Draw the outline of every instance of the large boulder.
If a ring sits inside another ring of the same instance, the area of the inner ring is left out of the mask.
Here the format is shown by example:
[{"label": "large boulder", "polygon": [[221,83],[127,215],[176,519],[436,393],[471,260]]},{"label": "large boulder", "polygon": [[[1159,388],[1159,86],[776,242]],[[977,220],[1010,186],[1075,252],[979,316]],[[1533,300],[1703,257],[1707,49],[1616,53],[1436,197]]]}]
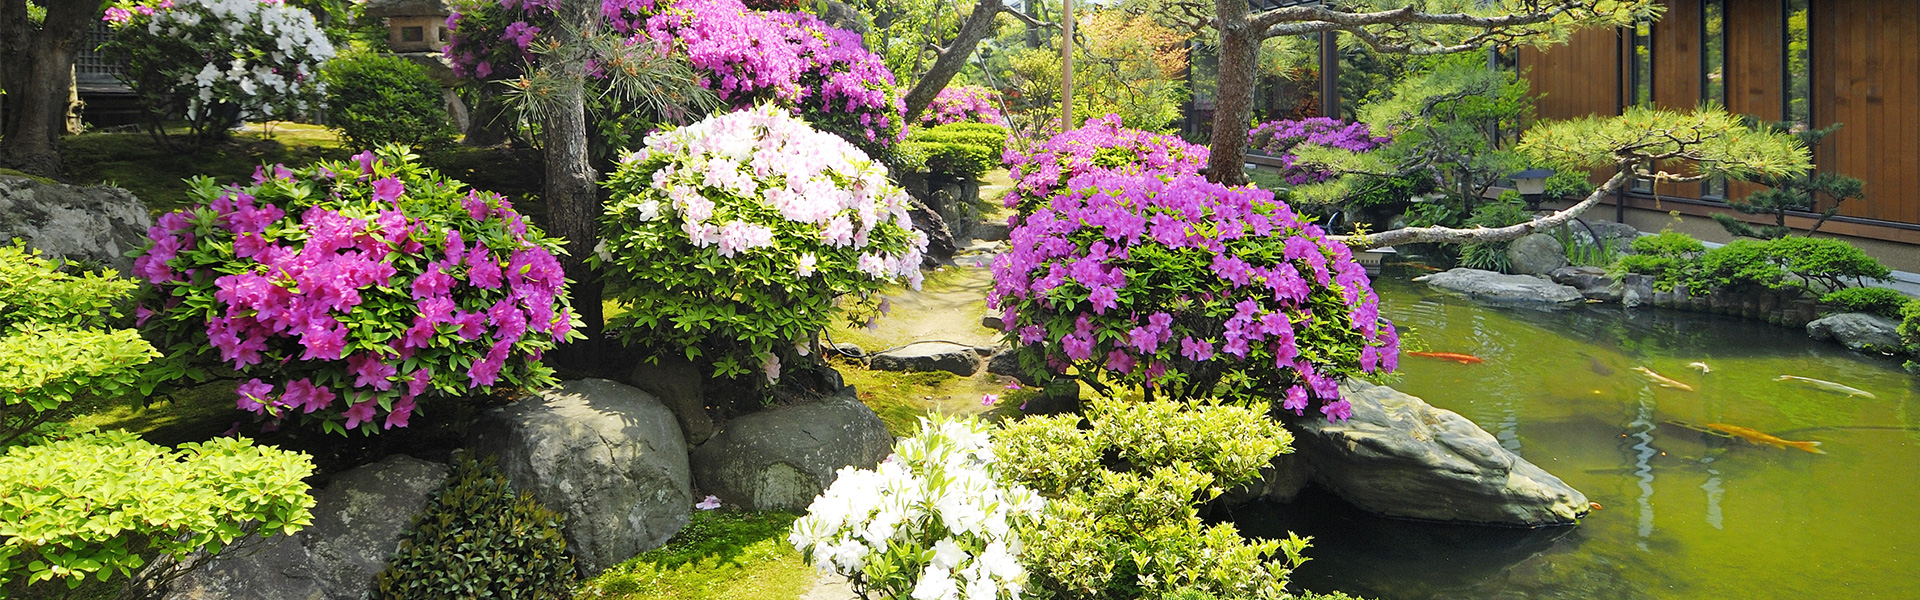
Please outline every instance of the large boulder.
[{"label": "large boulder", "polygon": [[835,479],[837,470],[847,466],[870,469],[890,454],[894,439],[880,418],[856,398],[850,387],[846,392],[812,403],[785,406],[732,419],[717,435],[692,451],[691,462],[695,480],[703,491],[752,510],[804,511]]},{"label": "large boulder", "polygon": [[1305,462],[1314,482],[1364,510],[1393,517],[1531,527],[1573,523],[1590,509],[1585,495],[1504,447],[1494,436],[1458,414],[1431,406],[1420,399],[1387,387],[1353,381],[1343,386],[1343,395],[1352,405],[1352,418],[1335,424],[1319,418],[1290,419],[1288,424],[1295,437],[1293,458]]},{"label": "large boulder", "polygon": [[469,447],[482,455],[494,455],[517,489],[531,492],[538,501],[566,516],[566,536],[577,563],[589,577],[647,550],[659,547],[688,522],[693,502],[687,445],[674,414],[655,397],[639,389],[601,378],[569,381],[559,388],[485,413],[469,432]]},{"label": "large boulder", "polygon": [[1431,288],[1462,295],[1472,299],[1496,303],[1517,304],[1561,304],[1581,301],[1584,296],[1576,289],[1537,277],[1522,275],[1510,275],[1476,269],[1456,268],[1448,271],[1417,277],[1414,281],[1427,283]]},{"label": "large boulder", "polygon": [[915,228],[928,234],[928,243],[925,253],[927,266],[936,266],[940,260],[949,260],[953,258],[958,249],[954,236],[944,218],[926,204],[916,198],[909,200],[909,217]]},{"label": "large boulder", "polygon": [[1807,333],[1815,340],[1832,340],[1856,351],[1885,352],[1899,352],[1903,346],[1898,330],[1899,323],[1886,317],[1865,313],[1840,313],[1815,320],[1806,324]]},{"label": "large boulder", "polygon": [[982,358],[974,346],[941,341],[927,341],[910,344],[903,347],[874,355],[869,359],[869,366],[875,370],[928,372],[935,371],[947,371],[962,376],[971,376],[978,372]]},{"label": "large boulder", "polygon": [[706,410],[703,392],[703,377],[698,366],[681,356],[669,352],[655,357],[655,362],[639,361],[629,376],[629,383],[659,399],[675,416],[690,446],[699,444],[712,436],[717,427]]},{"label": "large boulder", "polygon": [[1588,266],[1568,266],[1551,271],[1548,276],[1555,282],[1578,290],[1586,299],[1610,302],[1621,302],[1624,297],[1624,289],[1620,282],[1608,276],[1604,268]]},{"label": "large boulder", "polygon": [[297,600],[359,600],[372,589],[375,575],[386,567],[416,516],[424,510],[431,495],[442,486],[448,474],[447,466],[400,455],[392,455],[378,462],[341,473],[314,495],[313,523],[293,536],[249,537],[227,555],[177,580],[166,597],[173,600],[221,600],[239,598],[271,598]]},{"label": "large boulder", "polygon": [[113,268],[123,275],[131,274],[133,259],[124,256],[127,252],[145,246],[147,231],[153,223],[146,206],[127,190],[108,186],[83,187],[44,182],[31,178],[0,175],[0,244],[18,239],[52,257],[91,261]]},{"label": "large boulder", "polygon": [[1517,274],[1526,275],[1545,275],[1570,264],[1565,254],[1565,249],[1559,240],[1547,234],[1535,233],[1520,238],[1510,243],[1506,251],[1512,271]]}]

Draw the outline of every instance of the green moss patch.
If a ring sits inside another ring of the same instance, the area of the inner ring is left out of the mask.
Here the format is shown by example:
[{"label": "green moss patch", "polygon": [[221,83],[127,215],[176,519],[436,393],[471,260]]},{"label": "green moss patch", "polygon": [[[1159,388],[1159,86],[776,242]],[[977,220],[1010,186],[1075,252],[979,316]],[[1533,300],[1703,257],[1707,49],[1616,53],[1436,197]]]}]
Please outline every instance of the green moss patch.
[{"label": "green moss patch", "polygon": [[795,516],[783,513],[748,513],[707,511],[694,513],[691,522],[662,548],[645,552],[605,572],[578,588],[577,597],[588,600],[793,600],[810,588],[817,572],[785,540]]}]

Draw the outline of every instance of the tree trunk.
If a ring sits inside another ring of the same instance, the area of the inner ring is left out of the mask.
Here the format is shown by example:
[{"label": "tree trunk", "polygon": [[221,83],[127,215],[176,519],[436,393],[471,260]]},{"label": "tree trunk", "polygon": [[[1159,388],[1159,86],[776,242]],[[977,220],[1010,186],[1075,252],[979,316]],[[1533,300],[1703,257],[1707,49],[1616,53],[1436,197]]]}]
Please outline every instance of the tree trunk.
[{"label": "tree trunk", "polygon": [[55,142],[64,129],[71,89],[74,55],[90,24],[103,13],[100,3],[88,0],[74,0],[50,3],[43,23],[36,29],[25,18],[25,0],[0,0],[0,49],[5,51],[9,65],[0,76],[0,85],[6,86],[8,107],[4,131],[0,129],[0,163],[25,172],[51,177],[60,175],[60,162]]},{"label": "tree trunk", "polygon": [[564,49],[551,55],[553,62],[540,67],[554,73],[558,84],[550,109],[543,114],[542,130],[546,175],[543,191],[549,233],[564,238],[567,254],[560,261],[571,283],[569,288],[573,309],[582,317],[588,339],[568,351],[592,370],[597,359],[602,327],[601,281],[585,262],[597,245],[602,208],[595,182],[597,177],[589,156],[584,96],[586,57],[580,38],[592,35],[598,20],[598,0],[567,0],[559,15],[566,26],[558,27],[558,41]]},{"label": "tree trunk", "polygon": [[938,56],[931,67],[912,87],[904,100],[906,106],[905,121],[912,124],[939,93],[963,68],[980,41],[989,35],[992,31],[995,18],[1004,6],[1001,0],[979,0],[968,18],[961,26],[956,36]]},{"label": "tree trunk", "polygon": [[1258,54],[1264,32],[1252,28],[1247,21],[1248,4],[1243,0],[1218,0],[1215,5],[1220,36],[1216,105],[1210,141],[1210,156],[1207,168],[1207,179],[1226,185],[1243,185],[1248,181],[1242,169],[1248,138]]}]

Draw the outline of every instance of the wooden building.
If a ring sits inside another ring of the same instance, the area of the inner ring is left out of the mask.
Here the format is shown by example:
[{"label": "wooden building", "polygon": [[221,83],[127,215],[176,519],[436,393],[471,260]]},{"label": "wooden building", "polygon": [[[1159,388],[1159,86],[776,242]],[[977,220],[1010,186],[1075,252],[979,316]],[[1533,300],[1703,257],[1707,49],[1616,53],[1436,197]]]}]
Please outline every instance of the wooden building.
[{"label": "wooden building", "polygon": [[[1549,119],[1619,113],[1625,106],[1646,105],[1685,110],[1707,102],[1766,120],[1789,120],[1812,127],[1845,124],[1816,150],[1816,168],[1865,180],[1866,201],[1852,200],[1820,231],[1858,239],[1862,246],[1904,269],[1920,268],[1920,253],[1908,244],[1920,244],[1920,42],[1920,0],[1665,0],[1666,14],[1660,21],[1632,28],[1581,32],[1565,46],[1522,50],[1518,62],[1537,97],[1538,116]],[[1662,184],[1657,190],[1642,188],[1623,195],[1617,213],[1645,229],[1661,229],[1662,223],[1712,240],[1726,237],[1713,222],[1696,218],[1674,223],[1667,211],[1698,217],[1719,212],[1738,214],[1725,207],[1726,197],[1742,198],[1753,186],[1737,183]]]}]

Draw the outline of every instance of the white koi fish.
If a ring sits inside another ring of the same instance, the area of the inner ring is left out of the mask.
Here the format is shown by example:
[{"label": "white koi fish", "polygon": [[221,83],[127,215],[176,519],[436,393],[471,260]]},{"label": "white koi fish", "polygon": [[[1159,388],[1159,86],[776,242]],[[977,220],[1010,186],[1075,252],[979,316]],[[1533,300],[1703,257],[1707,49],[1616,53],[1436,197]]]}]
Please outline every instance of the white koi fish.
[{"label": "white koi fish", "polygon": [[1858,396],[1873,399],[1878,399],[1875,395],[1869,392],[1845,385],[1823,380],[1789,375],[1779,375],[1774,381],[1791,381],[1803,383],[1825,391],[1852,396]]}]

